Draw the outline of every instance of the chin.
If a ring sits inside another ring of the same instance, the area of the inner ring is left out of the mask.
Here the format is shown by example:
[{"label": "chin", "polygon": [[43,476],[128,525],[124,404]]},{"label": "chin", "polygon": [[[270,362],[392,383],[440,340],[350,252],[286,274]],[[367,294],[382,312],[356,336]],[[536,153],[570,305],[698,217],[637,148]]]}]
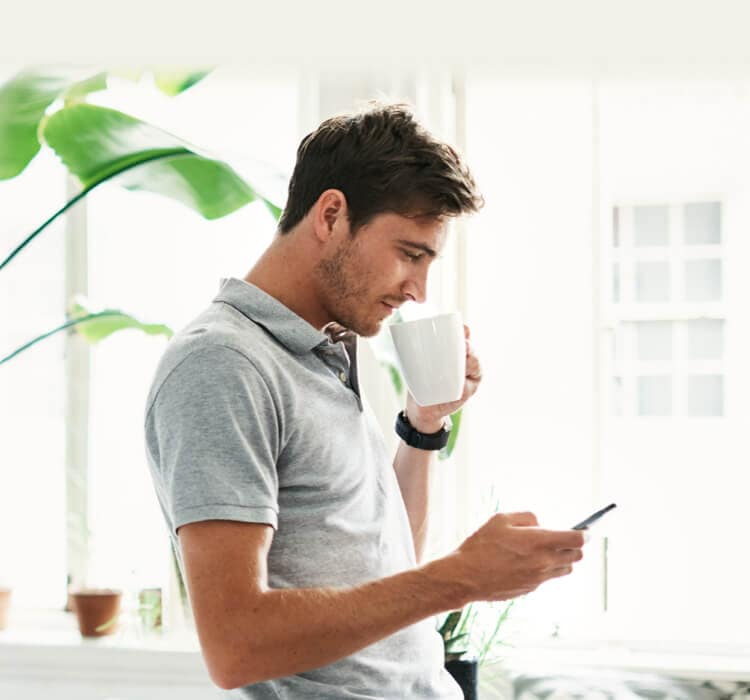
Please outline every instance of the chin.
[{"label": "chin", "polygon": [[382,325],[382,320],[370,321],[358,322],[348,327],[360,337],[372,337],[376,335],[380,332]]}]

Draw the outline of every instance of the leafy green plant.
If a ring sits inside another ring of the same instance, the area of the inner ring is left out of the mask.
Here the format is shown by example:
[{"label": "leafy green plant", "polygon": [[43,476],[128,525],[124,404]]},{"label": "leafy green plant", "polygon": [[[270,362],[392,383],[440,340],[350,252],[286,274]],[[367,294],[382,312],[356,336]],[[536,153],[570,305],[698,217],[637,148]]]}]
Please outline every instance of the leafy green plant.
[{"label": "leafy green plant", "polygon": [[[0,271],[9,265],[26,247],[55,221],[100,185],[110,181],[131,190],[146,190],[181,202],[207,219],[221,218],[254,201],[261,201],[278,220],[281,207],[260,194],[227,164],[204,155],[196,147],[158,127],[119,111],[88,104],[84,101],[90,93],[106,89],[111,72],[62,69],[30,69],[22,71],[0,86],[0,181],[20,176],[45,145],[53,150],[67,170],[80,184],[80,192],[49,216],[1,260]],[[167,325],[146,323],[121,310],[108,308],[97,312],[90,311],[85,300],[73,299],[68,302],[65,322],[35,337],[0,359],[2,365],[43,340],[62,331],[76,332],[92,345],[121,330],[136,329],[150,335],[160,334],[170,338],[173,332]],[[166,95],[175,96],[196,84],[209,73],[204,70],[154,71],[154,82]],[[186,589],[174,560],[183,606],[187,604]],[[138,80],[144,71],[130,71],[128,78]]]},{"label": "leafy green plant", "polygon": [[480,666],[495,660],[500,648],[507,645],[500,638],[501,627],[508,617],[514,602],[512,600],[506,603],[471,603],[460,610],[452,611],[445,616],[438,628],[444,644],[445,662],[469,657],[477,660]]},{"label": "leafy green plant", "polygon": [[[480,666],[488,666],[502,659],[502,650],[509,645],[502,637],[503,628],[509,617],[516,599],[497,602],[482,601],[470,603],[459,610],[452,611],[439,618],[438,630],[443,640],[444,645],[445,661],[467,658],[477,660]],[[483,501],[487,506],[487,510],[492,514],[500,513],[500,501],[493,486],[485,494]]]},{"label": "leafy green plant", "polygon": [[[227,164],[200,153],[199,149],[160,128],[119,111],[84,103],[86,95],[107,88],[108,73],[101,71],[88,76],[80,71],[45,71],[29,69],[21,72],[0,87],[0,180],[14,178],[22,173],[44,145],[53,150],[71,175],[80,182],[81,191],[48,217],[1,260],[0,272],[54,221],[103,183],[112,181],[130,190],[145,190],[179,201],[208,219],[222,218],[253,201],[261,201],[278,220],[281,207],[259,193]],[[138,323],[128,314],[119,310],[108,309],[86,318],[69,312],[67,322],[36,337],[1,359],[1,365],[50,335],[74,326],[78,332],[88,329],[90,335],[104,324],[110,331],[101,337],[126,328],[139,328],[145,332],[167,332],[155,325]],[[176,95],[199,82],[208,71],[157,72],[154,83],[167,94]]]}]

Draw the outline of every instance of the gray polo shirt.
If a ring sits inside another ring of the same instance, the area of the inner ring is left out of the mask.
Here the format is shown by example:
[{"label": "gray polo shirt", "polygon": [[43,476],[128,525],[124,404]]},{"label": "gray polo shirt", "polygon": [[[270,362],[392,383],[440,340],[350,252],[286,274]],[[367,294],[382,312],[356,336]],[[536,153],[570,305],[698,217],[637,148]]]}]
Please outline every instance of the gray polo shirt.
[{"label": "gray polo shirt", "polygon": [[[324,335],[271,296],[239,279],[228,279],[210,306],[171,340],[159,364],[147,401],[145,427],[147,455],[158,499],[175,545],[178,527],[191,522],[218,519],[269,524],[276,530],[268,558],[269,585],[273,588],[353,586],[412,568],[416,565],[408,518],[388,452],[375,418],[359,393],[356,366],[356,336],[339,328]],[[328,666],[232,691],[231,696],[248,699],[348,699],[461,698],[458,687],[443,667],[443,647],[433,619],[424,620]]]}]

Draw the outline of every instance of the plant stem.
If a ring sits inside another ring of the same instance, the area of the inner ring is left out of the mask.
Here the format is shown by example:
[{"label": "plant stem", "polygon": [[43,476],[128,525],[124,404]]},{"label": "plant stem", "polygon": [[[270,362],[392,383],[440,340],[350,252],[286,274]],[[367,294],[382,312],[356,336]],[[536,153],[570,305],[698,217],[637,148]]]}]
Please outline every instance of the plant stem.
[{"label": "plant stem", "polygon": [[134,163],[129,164],[109,174],[85,188],[78,194],[69,201],[36,229],[0,263],[0,271],[24,248],[39,234],[56,219],[95,188],[101,184],[131,169],[145,164],[157,160],[182,156],[192,156],[196,154],[184,148],[180,148],[166,153],[162,152]]},{"label": "plant stem", "polygon": [[9,355],[0,360],[0,365],[6,362],[25,350],[44,339],[52,335],[65,329],[96,318],[111,316],[118,316],[123,314],[119,311],[105,311],[73,319],[42,335],[35,338],[17,349]]}]

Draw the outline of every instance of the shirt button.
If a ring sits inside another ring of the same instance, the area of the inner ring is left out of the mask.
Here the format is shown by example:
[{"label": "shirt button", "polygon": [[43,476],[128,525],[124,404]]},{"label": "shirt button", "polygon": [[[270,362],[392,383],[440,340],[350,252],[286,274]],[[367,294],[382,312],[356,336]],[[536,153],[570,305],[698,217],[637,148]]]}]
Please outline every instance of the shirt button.
[{"label": "shirt button", "polygon": [[338,376],[342,383],[346,384],[347,380],[347,377],[345,372],[343,371],[341,371]]}]

